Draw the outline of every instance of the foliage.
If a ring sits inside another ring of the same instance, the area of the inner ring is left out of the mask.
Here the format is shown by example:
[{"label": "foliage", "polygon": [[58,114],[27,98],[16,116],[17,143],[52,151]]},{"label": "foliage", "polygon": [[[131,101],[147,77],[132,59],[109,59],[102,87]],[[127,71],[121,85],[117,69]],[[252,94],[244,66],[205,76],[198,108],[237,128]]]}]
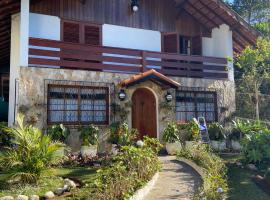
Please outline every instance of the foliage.
[{"label": "foliage", "polygon": [[68,137],[70,133],[69,129],[62,124],[56,124],[58,125],[54,125],[48,128],[48,132],[47,132],[49,136],[50,136],[52,140],[56,141],[65,142]]},{"label": "foliage", "polygon": [[152,149],[147,147],[143,148],[138,148],[131,146],[124,146],[121,150],[121,154],[115,157],[114,161],[111,166],[105,169],[99,170],[98,169],[97,178],[95,182],[96,187],[94,192],[89,195],[89,199],[93,199],[102,200],[104,199],[109,200],[113,200],[117,199],[120,200],[127,199],[138,189],[151,179],[153,176],[160,168],[158,158],[156,153]]},{"label": "foliage", "polygon": [[150,148],[154,153],[158,154],[158,152],[162,149],[163,145],[159,142],[159,140],[155,138],[151,138],[147,136],[144,136],[143,143],[144,141],[144,145],[143,148]]},{"label": "foliage", "polygon": [[198,140],[200,139],[199,128],[198,124],[193,120],[192,119],[189,123],[185,124],[178,124],[178,128],[181,142],[184,143],[185,141],[189,141]]},{"label": "foliage", "polygon": [[96,145],[98,142],[98,138],[99,128],[96,126],[92,124],[88,125],[90,126],[81,127],[80,130],[81,132],[80,139],[82,139],[82,144],[83,146]]},{"label": "foliage", "polygon": [[270,19],[266,22],[260,22],[255,24],[254,27],[255,28],[259,31],[260,31],[261,34],[265,37],[266,37],[270,38]]},{"label": "foliage", "polygon": [[177,123],[173,122],[169,122],[163,133],[163,141],[169,143],[174,143],[178,141],[180,141],[178,129]]},{"label": "foliage", "polygon": [[270,130],[264,130],[257,133],[252,133],[246,134],[242,141],[243,149],[243,153],[247,162],[257,163],[259,164],[264,161],[269,161],[270,159]]},{"label": "foliage", "polygon": [[210,140],[214,140],[219,141],[224,140],[226,138],[225,134],[225,130],[223,126],[221,124],[217,123],[213,123],[209,125],[208,128],[208,132]]},{"label": "foliage", "polygon": [[[222,159],[213,153],[210,149],[208,145],[198,143],[190,147],[183,148],[178,155],[180,157],[184,157],[193,161],[199,166],[203,168],[204,172],[203,183],[200,194],[195,196],[194,199],[221,200],[225,199],[228,188],[226,176],[226,167]],[[218,190],[222,190],[222,192],[218,192]]]},{"label": "foliage", "polygon": [[116,145],[122,146],[131,145],[137,137],[138,135],[138,131],[135,129],[131,129],[130,131],[127,123],[121,123],[117,122],[110,125],[110,137],[109,141],[113,144],[118,144]]},{"label": "foliage", "polygon": [[63,158],[57,151],[64,145],[61,143],[52,142],[51,139],[48,135],[44,135],[40,130],[30,125],[24,125],[24,116],[19,114],[17,120],[18,126],[14,128],[8,128],[9,133],[13,136],[12,144],[13,148],[9,147],[0,155],[0,165],[3,171],[10,174],[10,179],[14,181],[18,181],[26,183],[36,182],[40,176],[43,171],[52,165],[57,164],[61,162]]},{"label": "foliage", "polygon": [[7,123],[5,122],[0,122],[0,147],[6,146],[10,146],[11,144],[11,138],[10,134],[6,131],[7,125]]},{"label": "foliage", "polygon": [[269,167],[264,175],[264,180],[266,180],[269,184],[270,182],[270,169]]},{"label": "foliage", "polygon": [[232,130],[230,135],[230,139],[236,140],[240,140],[243,137],[248,134],[254,134],[263,130],[265,130],[268,128],[259,121],[255,121],[245,120],[238,119],[234,121],[232,121]]},{"label": "foliage", "polygon": [[270,56],[270,39],[265,39],[259,38],[257,41],[256,47],[252,47],[248,46],[247,48],[243,50],[242,54],[238,55],[236,58],[236,65],[239,69],[239,79],[237,82],[239,91],[250,94],[253,100],[253,104],[256,112],[256,118],[258,121],[260,116],[259,111],[259,99],[260,91],[264,82],[269,79],[270,69],[270,64],[269,60]]},{"label": "foliage", "polygon": [[255,24],[259,22],[263,22],[268,20],[269,18],[270,20],[270,4],[269,0],[227,0],[228,4],[237,12],[244,18],[246,19],[249,24]]}]

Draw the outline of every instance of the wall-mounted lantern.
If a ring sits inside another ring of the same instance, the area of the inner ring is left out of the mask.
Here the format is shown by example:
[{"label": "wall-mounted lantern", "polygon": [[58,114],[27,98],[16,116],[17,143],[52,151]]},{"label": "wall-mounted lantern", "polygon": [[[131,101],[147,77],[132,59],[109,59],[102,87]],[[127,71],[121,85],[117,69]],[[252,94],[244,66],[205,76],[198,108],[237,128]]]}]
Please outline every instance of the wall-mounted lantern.
[{"label": "wall-mounted lantern", "polygon": [[167,102],[171,102],[173,99],[173,98],[172,94],[168,91],[166,95],[165,94],[165,98]]},{"label": "wall-mounted lantern", "polygon": [[118,94],[118,97],[120,101],[124,101],[126,98],[126,94],[124,90],[125,89],[121,89]]},{"label": "wall-mounted lantern", "polygon": [[132,12],[137,12],[139,9],[139,5],[138,0],[131,0],[131,8]]}]

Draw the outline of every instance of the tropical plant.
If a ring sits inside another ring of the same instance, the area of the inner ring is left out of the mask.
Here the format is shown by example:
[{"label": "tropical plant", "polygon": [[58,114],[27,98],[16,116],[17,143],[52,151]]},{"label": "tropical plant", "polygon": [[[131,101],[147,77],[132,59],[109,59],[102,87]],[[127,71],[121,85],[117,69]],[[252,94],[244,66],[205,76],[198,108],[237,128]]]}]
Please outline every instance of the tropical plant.
[{"label": "tropical plant", "polygon": [[224,140],[226,138],[225,133],[224,127],[221,124],[217,123],[213,123],[209,125],[208,128],[208,132],[210,140],[214,140],[219,141]]},{"label": "tropical plant", "polygon": [[82,144],[83,146],[96,145],[98,142],[98,138],[99,128],[96,126],[92,124],[88,125],[90,126],[81,127],[80,129],[81,133],[80,135],[80,139],[82,139]]},{"label": "tropical plant", "polygon": [[178,124],[177,128],[178,128],[180,138],[181,142],[189,141],[198,140],[200,139],[199,128],[198,124],[194,121],[196,120],[192,120],[185,124]]},{"label": "tropical plant", "polygon": [[116,144],[120,146],[124,146],[131,145],[135,140],[138,136],[138,131],[135,129],[131,129],[130,131],[127,123],[121,123],[117,122],[110,125],[110,136],[109,140],[112,144]]},{"label": "tropical plant", "polygon": [[49,127],[47,132],[49,136],[50,136],[52,140],[56,141],[65,142],[68,137],[70,134],[70,133],[69,129],[62,124],[56,124],[58,125],[54,125],[50,127]]},{"label": "tropical plant", "polygon": [[7,149],[0,154],[0,166],[4,172],[10,175],[10,180],[17,181],[24,183],[29,183],[36,182],[41,175],[43,171],[53,165],[59,164],[65,158],[56,152],[64,145],[62,143],[56,142],[52,142],[50,136],[43,134],[39,129],[34,127],[31,125],[24,125],[24,115],[19,114],[17,118],[17,127],[13,128],[8,128],[8,131],[11,135],[13,139],[12,142],[12,147],[7,147]]},{"label": "tropical plant", "polygon": [[171,143],[180,142],[179,131],[178,132],[178,127],[177,123],[173,122],[170,122],[164,130],[163,135],[163,141],[169,143]]},{"label": "tropical plant", "polygon": [[244,157],[245,158],[247,162],[256,163],[260,164],[261,162],[266,161],[270,162],[270,130],[264,130],[264,131],[254,134],[253,133],[245,135],[245,136],[242,140],[243,151]]},{"label": "tropical plant", "polygon": [[158,152],[162,149],[163,145],[159,142],[159,140],[155,138],[151,138],[147,136],[144,136],[143,140],[144,146],[143,144],[143,148],[150,148],[154,153],[158,154]]},{"label": "tropical plant", "polygon": [[203,181],[203,186],[196,196],[195,194],[194,200],[198,200],[204,199],[211,200],[222,200],[226,198],[226,193],[228,190],[228,186],[226,176],[226,167],[222,159],[212,152],[208,145],[198,143],[191,146],[184,148],[179,152],[178,157],[183,157],[190,160],[194,162],[204,170]]}]

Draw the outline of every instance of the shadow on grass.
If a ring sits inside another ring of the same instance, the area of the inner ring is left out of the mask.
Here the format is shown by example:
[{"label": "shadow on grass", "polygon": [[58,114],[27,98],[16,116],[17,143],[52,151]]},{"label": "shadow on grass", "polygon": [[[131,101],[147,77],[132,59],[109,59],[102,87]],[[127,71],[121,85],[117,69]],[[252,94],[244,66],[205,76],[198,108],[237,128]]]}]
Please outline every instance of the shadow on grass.
[{"label": "shadow on grass", "polygon": [[269,200],[270,196],[262,191],[261,189],[257,187],[255,183],[252,181],[251,176],[254,175],[251,171],[234,166],[228,166],[228,175],[229,195],[228,193],[229,198],[227,199],[232,200]]}]

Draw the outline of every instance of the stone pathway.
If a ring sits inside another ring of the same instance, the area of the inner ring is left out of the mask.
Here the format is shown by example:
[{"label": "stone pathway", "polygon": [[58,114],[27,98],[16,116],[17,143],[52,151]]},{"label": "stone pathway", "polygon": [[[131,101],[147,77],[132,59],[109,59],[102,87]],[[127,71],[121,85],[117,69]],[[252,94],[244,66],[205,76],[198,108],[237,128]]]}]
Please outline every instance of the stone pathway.
[{"label": "stone pathway", "polygon": [[191,199],[196,190],[200,187],[202,181],[199,174],[195,171],[188,165],[182,162],[176,160],[176,157],[172,156],[164,156],[159,158],[162,164],[162,169],[159,175],[159,177],[153,189],[149,193],[144,200],[171,200],[169,199],[186,200]]}]

